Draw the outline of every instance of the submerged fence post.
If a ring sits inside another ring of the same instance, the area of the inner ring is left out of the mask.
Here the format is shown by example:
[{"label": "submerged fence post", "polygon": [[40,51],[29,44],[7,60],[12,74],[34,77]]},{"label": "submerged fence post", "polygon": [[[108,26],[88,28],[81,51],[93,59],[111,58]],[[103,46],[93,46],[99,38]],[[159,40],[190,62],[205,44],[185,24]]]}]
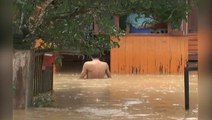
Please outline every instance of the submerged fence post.
[{"label": "submerged fence post", "polygon": [[185,99],[185,110],[189,110],[189,71],[187,67],[184,69],[184,85]]}]

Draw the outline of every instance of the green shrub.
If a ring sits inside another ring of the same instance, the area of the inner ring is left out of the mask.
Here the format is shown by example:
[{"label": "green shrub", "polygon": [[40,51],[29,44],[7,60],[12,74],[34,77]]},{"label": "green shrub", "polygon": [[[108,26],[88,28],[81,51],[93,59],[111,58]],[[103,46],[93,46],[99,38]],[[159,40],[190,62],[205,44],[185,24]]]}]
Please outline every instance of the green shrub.
[{"label": "green shrub", "polygon": [[36,107],[51,107],[54,101],[54,98],[51,93],[42,93],[44,94],[39,94],[39,95],[33,98],[33,106]]}]

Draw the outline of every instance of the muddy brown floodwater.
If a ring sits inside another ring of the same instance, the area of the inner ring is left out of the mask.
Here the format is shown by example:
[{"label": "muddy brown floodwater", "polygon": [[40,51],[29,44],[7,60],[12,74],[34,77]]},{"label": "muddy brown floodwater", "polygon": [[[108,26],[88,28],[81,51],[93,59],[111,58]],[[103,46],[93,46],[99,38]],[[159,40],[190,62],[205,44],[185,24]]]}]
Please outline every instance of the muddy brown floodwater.
[{"label": "muddy brown floodwater", "polygon": [[190,79],[190,111],[184,111],[184,86],[183,75],[113,75],[113,78],[109,79],[98,79],[86,80],[78,79],[79,74],[70,74],[66,73],[64,74],[55,74],[54,79],[54,92],[55,102],[53,107],[49,108],[34,108],[26,110],[14,110],[14,120],[197,120],[198,115],[197,80],[198,77],[196,73],[192,73]]}]

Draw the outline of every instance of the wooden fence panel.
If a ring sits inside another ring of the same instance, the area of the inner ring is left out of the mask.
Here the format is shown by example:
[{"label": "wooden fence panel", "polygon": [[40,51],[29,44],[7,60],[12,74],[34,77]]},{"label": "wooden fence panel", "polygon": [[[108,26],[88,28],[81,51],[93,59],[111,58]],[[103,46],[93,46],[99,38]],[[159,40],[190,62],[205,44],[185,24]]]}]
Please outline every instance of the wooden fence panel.
[{"label": "wooden fence panel", "polygon": [[42,66],[43,62],[44,54],[48,52],[52,52],[52,50],[50,49],[34,49],[32,53],[33,53],[34,60],[33,63],[33,74],[34,72],[33,79],[33,95],[35,96],[41,93],[49,92],[53,90],[53,65],[52,67],[48,67],[44,70],[43,71]]},{"label": "wooden fence panel", "polygon": [[137,74],[174,74],[183,73],[184,69],[185,66],[188,59],[188,39],[192,36],[179,36],[159,35],[128,35],[121,39],[120,44],[121,48],[115,48],[111,50],[111,69],[112,73],[116,73]]},{"label": "wooden fence panel", "polygon": [[119,61],[120,61],[118,65],[119,65],[119,72],[121,73],[125,73],[126,69],[126,66],[124,64],[126,61],[126,57],[125,53],[126,45],[125,38],[122,42],[121,40],[122,46],[120,47],[121,49],[121,53],[118,52]]},{"label": "wooden fence panel", "polygon": [[[132,56],[133,54],[132,61],[133,65],[132,69],[132,73],[135,74],[137,74],[141,72],[141,68],[140,59],[142,59],[140,51],[142,51],[137,49],[142,49],[143,45],[142,47],[140,42],[141,41],[137,42],[137,38],[134,38],[132,42],[133,42],[132,46],[131,45],[132,49]],[[135,46],[141,46],[139,48],[135,47],[132,47]]]},{"label": "wooden fence panel", "polygon": [[126,59],[126,54],[125,52],[126,48],[125,43],[126,45],[125,40],[123,37],[122,40],[121,39],[120,44],[123,44],[119,47],[121,48],[113,48],[111,51],[111,61],[113,61],[111,64],[111,72],[116,73],[125,73],[127,68],[126,67],[125,65],[124,65],[126,61],[125,57]]},{"label": "wooden fence panel", "polygon": [[155,65],[156,70],[155,71],[156,74],[163,73],[167,73],[169,70],[169,60],[168,62],[170,54],[168,50],[165,49],[170,45],[169,43],[169,39],[168,41],[166,36],[164,39],[160,39],[156,40],[155,38],[155,58],[160,58],[161,59],[157,59],[157,60],[155,59]]},{"label": "wooden fence panel", "polygon": [[128,39],[124,40],[126,41],[126,51],[125,49],[126,55],[126,63],[123,63],[123,65],[126,65],[127,69],[126,73],[130,74],[132,71],[132,60],[133,58],[132,53],[133,55],[132,50],[133,42],[132,41],[128,41]]},{"label": "wooden fence panel", "polygon": [[179,45],[177,40],[176,39],[172,39],[170,42],[172,47],[170,47],[171,51],[171,55],[170,53],[171,59],[170,60],[171,64],[170,65],[171,69],[171,73],[177,73],[175,72],[179,71],[179,59],[180,61],[179,56]]},{"label": "wooden fence panel", "polygon": [[[148,61],[147,63],[147,54],[148,56],[147,51],[147,44],[145,43],[147,43],[145,39],[144,40],[140,40],[138,41],[139,45],[138,48],[139,46],[140,50],[138,50],[139,54],[138,57],[139,57],[138,61],[140,65],[139,68],[140,66],[140,73],[145,73],[143,72],[147,71],[148,67],[147,66]],[[139,38],[140,37],[137,37],[137,41]]]},{"label": "wooden fence panel", "polygon": [[[115,57],[118,50],[118,48],[113,48],[110,53],[111,54],[110,57],[110,68],[112,73],[118,73],[117,69],[114,68],[117,68],[118,60],[115,60]],[[111,62],[112,61],[114,62]]]},{"label": "wooden fence panel", "polygon": [[[150,39],[145,38],[147,43],[147,53],[146,58],[147,56],[147,69],[146,71],[145,69],[146,73],[150,74],[148,73],[155,73],[156,68],[155,67],[155,63],[156,65],[155,60],[155,52],[156,54],[155,49],[155,42],[154,38],[150,38]],[[144,55],[143,57],[145,57]]]}]

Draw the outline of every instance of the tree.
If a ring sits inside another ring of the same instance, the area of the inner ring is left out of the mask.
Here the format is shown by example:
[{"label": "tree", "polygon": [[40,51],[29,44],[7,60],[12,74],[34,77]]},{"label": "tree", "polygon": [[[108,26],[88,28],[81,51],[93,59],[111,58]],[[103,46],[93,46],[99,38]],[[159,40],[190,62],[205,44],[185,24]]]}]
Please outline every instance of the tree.
[{"label": "tree", "polygon": [[[92,53],[93,50],[97,48],[101,51],[109,51],[111,47],[117,47],[119,43],[110,40],[110,36],[114,36],[118,38],[123,35],[124,32],[116,28],[114,24],[113,15],[124,15],[130,13],[134,9],[138,12],[146,15],[150,15],[154,17],[157,22],[170,23],[178,27],[182,20],[187,18],[186,17],[190,10],[190,6],[186,4],[185,0],[14,0],[14,8],[15,13],[14,20],[15,32],[22,36],[20,37],[15,37],[20,39],[14,41],[16,48],[24,48],[19,44],[30,47],[32,42],[36,38],[42,38],[45,42],[47,44],[53,47],[57,46],[57,48],[70,50],[75,51],[76,50],[86,54]],[[102,34],[97,35],[91,30],[94,20],[98,25]]]}]

